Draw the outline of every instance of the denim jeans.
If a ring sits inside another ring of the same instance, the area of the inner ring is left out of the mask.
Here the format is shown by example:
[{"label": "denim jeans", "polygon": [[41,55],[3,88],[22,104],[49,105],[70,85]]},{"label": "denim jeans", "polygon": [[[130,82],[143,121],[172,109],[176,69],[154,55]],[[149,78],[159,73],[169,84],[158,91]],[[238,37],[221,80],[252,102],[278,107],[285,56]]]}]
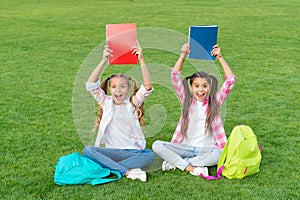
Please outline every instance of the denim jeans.
[{"label": "denim jeans", "polygon": [[222,152],[222,150],[217,148],[209,148],[195,147],[184,144],[177,143],[173,143],[161,141],[155,141],[152,146],[153,151],[160,156],[160,157],[183,171],[188,165],[205,167],[203,166],[212,166],[217,164],[220,156]]},{"label": "denim jeans", "polygon": [[83,153],[84,156],[91,159],[99,164],[104,168],[107,168],[111,170],[120,172],[120,173],[123,177],[128,170],[128,169],[139,168],[140,168],[144,167],[150,164],[154,159],[154,153],[150,150],[146,149],[142,150],[134,149],[123,149],[107,148],[92,146],[88,146],[84,148]]}]

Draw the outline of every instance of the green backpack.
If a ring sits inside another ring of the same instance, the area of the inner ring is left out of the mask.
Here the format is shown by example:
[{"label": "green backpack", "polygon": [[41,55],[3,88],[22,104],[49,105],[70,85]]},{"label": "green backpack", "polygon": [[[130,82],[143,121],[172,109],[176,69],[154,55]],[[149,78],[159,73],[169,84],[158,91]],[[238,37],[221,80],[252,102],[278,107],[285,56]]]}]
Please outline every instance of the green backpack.
[{"label": "green backpack", "polygon": [[261,160],[261,151],[258,144],[256,135],[253,133],[252,129],[248,126],[242,125],[234,127],[223,150],[219,160],[217,169],[218,169],[216,178],[213,176],[203,177],[208,180],[219,179],[221,176],[221,174],[229,179],[233,179],[236,178],[240,179],[253,174],[259,172],[259,168]]}]

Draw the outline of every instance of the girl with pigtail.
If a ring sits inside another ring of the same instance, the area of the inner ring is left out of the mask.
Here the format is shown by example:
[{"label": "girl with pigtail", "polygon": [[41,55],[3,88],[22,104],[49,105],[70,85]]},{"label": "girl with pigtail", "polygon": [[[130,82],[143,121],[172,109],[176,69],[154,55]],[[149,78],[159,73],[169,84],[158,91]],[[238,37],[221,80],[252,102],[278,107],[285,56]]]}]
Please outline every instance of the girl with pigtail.
[{"label": "girl with pigtail", "polygon": [[[138,90],[137,83],[134,79],[123,74],[114,74],[106,78],[100,83],[99,77],[109,57],[112,57],[112,51],[108,46],[104,46],[103,57],[101,61],[91,74],[86,84],[86,88],[95,99],[98,104],[98,115],[93,129],[97,132],[97,136],[95,146],[88,146],[84,148],[83,155],[91,159],[99,164],[104,168],[119,172],[121,175],[131,179],[138,179],[144,182],[147,180],[146,172],[141,169],[151,163],[154,159],[154,154],[151,150],[145,149],[146,145],[146,141],[140,125],[144,123],[143,117],[144,113],[144,101],[153,91],[151,78],[145,62],[143,56],[141,47],[138,45],[133,48],[132,54],[137,55],[141,68],[143,83]],[[105,148],[99,145],[105,143]],[[132,85],[132,92],[130,95],[130,88]],[[110,95],[106,94],[109,89]]]},{"label": "girl with pigtail", "polygon": [[[137,82],[134,78],[128,77],[126,75],[122,74],[114,74],[109,77],[105,78],[101,83],[100,88],[105,92],[103,93],[107,94],[108,83],[111,78],[118,77],[122,77],[126,79],[128,79],[128,85],[130,85],[130,80],[132,83],[132,93],[129,98],[129,102],[134,106],[138,113],[140,125],[145,125],[145,122],[143,118],[144,114],[144,102],[142,103],[140,107],[139,107],[133,102],[133,98],[136,93],[137,93],[138,89]],[[98,113],[93,130],[94,132],[98,131],[101,119],[103,114],[103,110],[101,105],[97,104],[98,106]]]},{"label": "girl with pigtail", "polygon": [[190,48],[188,44],[184,44],[181,50],[181,54],[172,70],[171,77],[172,82],[177,95],[183,106],[180,118],[171,142],[159,141],[155,141],[152,146],[153,151],[163,158],[162,169],[164,171],[175,169],[177,168],[183,171],[186,171],[195,176],[203,175],[208,176],[208,167],[216,165],[227,140],[224,128],[220,114],[220,107],[231,91],[235,83],[236,78],[228,65],[222,56],[219,46],[215,45],[212,50],[211,55],[216,57],[219,61],[224,72],[225,77],[225,81],[220,89],[217,88],[218,82],[215,76],[207,74],[206,72],[200,71],[188,76],[181,80],[180,76],[183,64],[185,59],[190,52]]}]

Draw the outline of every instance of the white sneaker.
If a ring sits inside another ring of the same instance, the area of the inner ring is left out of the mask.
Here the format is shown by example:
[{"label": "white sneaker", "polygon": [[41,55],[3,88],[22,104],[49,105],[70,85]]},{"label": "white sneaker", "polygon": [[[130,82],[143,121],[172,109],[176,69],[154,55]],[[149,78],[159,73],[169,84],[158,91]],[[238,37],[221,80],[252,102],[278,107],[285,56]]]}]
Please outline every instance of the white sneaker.
[{"label": "white sneaker", "polygon": [[202,175],[207,176],[209,175],[208,170],[208,168],[206,167],[196,167],[193,172],[191,172],[189,173],[195,176],[200,176],[200,174],[204,174]]},{"label": "white sneaker", "polygon": [[128,175],[126,177],[131,179],[133,180],[138,179],[142,181],[142,182],[146,182],[147,180],[147,176],[145,171],[143,171],[139,168],[134,168],[136,169],[132,169],[128,170]]},{"label": "white sneaker", "polygon": [[162,171],[174,170],[177,168],[175,166],[167,162],[168,161],[163,161],[162,166]]}]

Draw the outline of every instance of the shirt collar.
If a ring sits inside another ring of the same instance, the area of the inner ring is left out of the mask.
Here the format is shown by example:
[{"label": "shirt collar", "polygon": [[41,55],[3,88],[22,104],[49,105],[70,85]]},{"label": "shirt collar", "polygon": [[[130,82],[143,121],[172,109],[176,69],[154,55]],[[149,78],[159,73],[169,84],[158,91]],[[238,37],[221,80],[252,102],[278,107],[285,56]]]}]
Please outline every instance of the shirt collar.
[{"label": "shirt collar", "polygon": [[121,103],[123,104],[116,104],[113,102],[114,105],[119,105],[126,104],[130,103],[129,98],[125,98],[127,99],[123,99],[125,100]]},{"label": "shirt collar", "polygon": [[[203,102],[203,105],[208,104],[209,96],[207,96]],[[193,103],[193,105],[197,103],[197,99],[193,96],[192,105]]]},{"label": "shirt collar", "polygon": [[126,98],[123,103],[126,104],[130,103],[129,98]]}]

